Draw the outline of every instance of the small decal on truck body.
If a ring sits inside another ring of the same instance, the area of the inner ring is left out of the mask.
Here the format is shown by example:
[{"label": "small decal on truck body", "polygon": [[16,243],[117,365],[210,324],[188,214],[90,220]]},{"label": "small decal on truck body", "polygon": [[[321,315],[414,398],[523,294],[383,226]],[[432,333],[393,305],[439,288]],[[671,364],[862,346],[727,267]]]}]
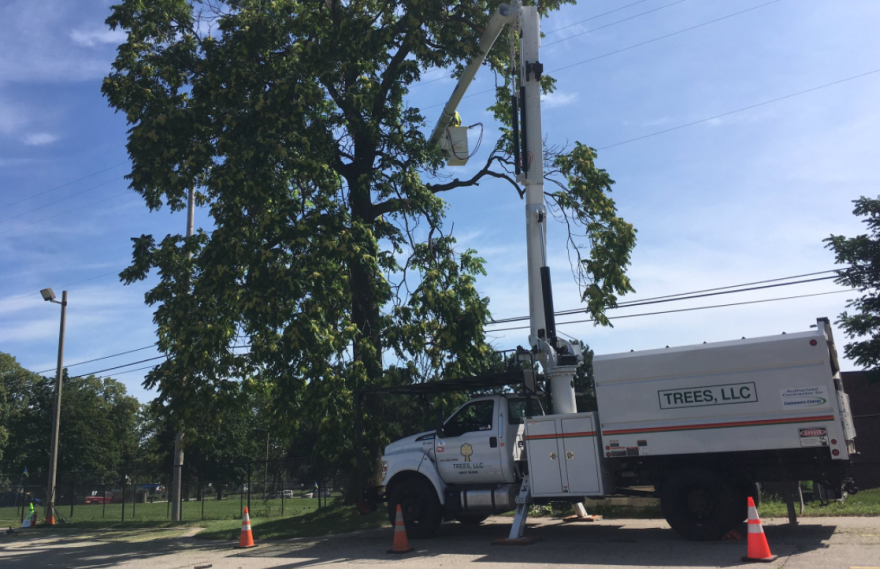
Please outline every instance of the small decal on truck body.
[{"label": "small decal on truck body", "polygon": [[805,407],[810,407],[823,406],[828,404],[828,397],[826,388],[822,386],[808,387],[788,388],[780,390],[782,405],[783,409],[791,409]]},{"label": "small decal on truck body", "polygon": [[756,385],[752,382],[663,390],[658,391],[660,409],[677,409],[687,407],[696,407],[748,403],[754,403],[758,401]]}]

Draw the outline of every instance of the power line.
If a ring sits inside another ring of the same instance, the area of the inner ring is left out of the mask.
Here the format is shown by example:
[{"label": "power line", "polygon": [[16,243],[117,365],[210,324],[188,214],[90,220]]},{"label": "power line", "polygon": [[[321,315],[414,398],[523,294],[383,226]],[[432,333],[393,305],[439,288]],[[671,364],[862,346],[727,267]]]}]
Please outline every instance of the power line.
[{"label": "power line", "polygon": [[0,235],[16,231],[29,226],[46,221],[47,221],[85,209],[104,202],[124,196],[128,192],[126,191],[105,199],[97,201],[75,209],[66,211],[57,215],[35,221],[12,228],[5,231],[0,231]]},{"label": "power line", "polygon": [[113,367],[95,371],[83,374],[76,376],[69,377],[69,379],[75,379],[89,376],[104,372],[111,371],[127,367],[138,364],[156,360],[159,359],[164,359],[168,357],[164,355],[160,355],[162,356],[158,356],[137,361]]},{"label": "power line", "polygon": [[711,20],[642,42],[582,61],[551,70],[547,73],[551,73],[567,69],[626,51],[687,32],[753,11],[781,1],[782,0],[771,0],[771,1],[743,10],[736,12]]},{"label": "power line", "polygon": [[[669,4],[662,6],[613,22],[588,30],[551,42],[541,45],[542,48],[557,44],[573,38],[581,36],[613,26],[622,23],[668,8],[686,1],[687,0],[678,0]],[[780,0],[772,0],[776,2]]]},{"label": "power line", "polygon": [[[107,273],[72,283],[66,284],[59,287],[61,289],[68,289],[73,286],[106,277],[112,275],[117,275],[119,274],[118,270],[113,272]],[[0,303],[6,302],[23,298],[40,295],[36,292],[34,293],[29,293],[7,298],[0,299]]]},{"label": "power line", "polygon": [[[703,290],[649,298],[620,303],[616,308],[626,308],[645,305],[694,299],[720,295],[752,291],[833,279],[838,275],[781,283],[777,281],[789,280],[806,276],[811,276],[837,271],[832,270],[795,276],[771,279],[737,285],[733,285]],[[490,324],[500,324],[519,321],[528,320],[530,316],[520,316],[494,320]],[[584,308],[561,310],[553,314],[556,316],[563,316],[584,313]]]},{"label": "power line", "polygon": [[1,206],[3,208],[11,206],[46,194],[59,189],[69,186],[78,182],[108,171],[128,163],[127,160],[77,179],[30,196],[21,199],[17,201],[8,203]]},{"label": "power line", "polygon": [[602,13],[593,16],[555,29],[544,33],[545,36],[555,33],[560,31],[601,17],[645,2],[649,0],[639,0],[639,1]]},{"label": "power line", "polygon": [[125,176],[121,176],[91,187],[71,195],[32,209],[2,220],[2,222],[6,222],[45,208],[50,207],[56,204],[73,198],[120,180],[124,179]]},{"label": "power line", "polygon": [[[650,10],[603,26],[579,33],[563,39],[543,45],[544,47],[558,43],[574,37],[616,25],[665,8],[685,1],[687,0],[679,0],[671,4]],[[635,2],[591,17],[544,33],[545,36],[567,29],[572,27],[625,9],[643,3],[649,0],[640,0]],[[447,79],[446,75],[431,80],[418,83],[409,88],[416,88]]]},{"label": "power line", "polygon": [[[769,5],[781,1],[779,0],[772,0],[772,1],[737,12],[693,26],[682,29],[671,33],[610,52],[568,65],[547,71],[547,73],[553,73],[591,62],[658,41],[686,32],[743,14]],[[468,98],[496,91],[492,88],[467,95],[462,98]],[[446,102],[424,107],[422,109],[428,109],[443,106]]]},{"label": "power line", "polygon": [[880,68],[828,83],[790,94],[723,113],[687,123],[652,133],[597,148],[597,150],[603,150],[674,131],[738,113],[784,100],[815,91],[833,86],[880,72]]},{"label": "power line", "polygon": [[[139,348],[126,351],[101,357],[71,364],[65,364],[65,368],[73,367],[84,364],[107,359],[136,352],[155,347],[156,343]],[[52,368],[44,371],[34,372],[40,374],[52,372],[56,372],[56,368]]]},{"label": "power line", "polygon": [[[834,291],[776,298],[706,306],[636,314],[617,316],[612,319],[621,319],[677,313],[746,305],[812,297],[834,294],[838,294],[850,292],[846,290]],[[503,331],[529,329],[531,326],[519,326],[507,328],[490,330],[486,333],[493,333]],[[555,323],[558,326],[572,324],[594,322],[593,318]]]}]

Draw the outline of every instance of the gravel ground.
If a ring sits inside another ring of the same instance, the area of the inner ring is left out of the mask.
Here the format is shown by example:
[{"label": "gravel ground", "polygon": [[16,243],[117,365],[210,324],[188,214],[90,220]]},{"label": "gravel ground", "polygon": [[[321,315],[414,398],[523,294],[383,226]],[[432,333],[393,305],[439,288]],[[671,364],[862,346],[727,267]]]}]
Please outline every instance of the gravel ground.
[{"label": "gravel ground", "polygon": [[[558,520],[540,519],[531,523],[525,533],[542,541],[525,547],[499,547],[490,545],[491,540],[508,535],[510,518],[492,518],[478,528],[445,523],[437,538],[410,542],[416,551],[402,555],[387,554],[393,537],[389,528],[326,537],[265,542],[250,550],[234,550],[231,543],[192,539],[194,530],[164,530],[101,531],[57,530],[50,533],[37,529],[0,537],[0,567],[38,568],[43,567],[95,568],[119,566],[150,569],[181,568],[254,569],[268,567],[296,569],[320,565],[394,565],[401,568],[429,569],[479,563],[480,569],[509,568],[513,566],[542,567],[568,565],[584,567],[728,567],[741,565],[747,542],[694,543],[683,540],[661,520],[610,520],[587,524],[564,524]],[[797,528],[790,527],[784,519],[763,520],[766,533],[772,552],[780,557],[768,567],[836,569],[858,567],[880,569],[880,517],[805,518]]]}]

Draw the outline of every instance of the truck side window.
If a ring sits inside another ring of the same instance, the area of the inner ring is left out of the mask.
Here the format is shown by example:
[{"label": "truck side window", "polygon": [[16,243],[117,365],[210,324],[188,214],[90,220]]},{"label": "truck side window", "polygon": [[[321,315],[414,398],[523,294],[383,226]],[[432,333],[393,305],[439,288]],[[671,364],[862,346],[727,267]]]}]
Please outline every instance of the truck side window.
[{"label": "truck side window", "polygon": [[508,421],[510,425],[520,425],[525,417],[532,417],[541,416],[545,415],[540,402],[537,398],[532,397],[528,398],[512,398],[508,399]]},{"label": "truck side window", "polygon": [[490,431],[493,429],[494,407],[494,402],[490,400],[488,401],[478,401],[470,403],[462,408],[445,423],[444,430],[447,437],[457,437],[469,432],[480,431]]}]

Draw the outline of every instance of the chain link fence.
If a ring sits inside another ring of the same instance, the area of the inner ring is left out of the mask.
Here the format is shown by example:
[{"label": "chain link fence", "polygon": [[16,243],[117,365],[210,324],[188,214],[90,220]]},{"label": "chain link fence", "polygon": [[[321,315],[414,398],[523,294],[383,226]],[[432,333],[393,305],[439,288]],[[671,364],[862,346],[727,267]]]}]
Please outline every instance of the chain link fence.
[{"label": "chain link fence", "polygon": [[[312,512],[342,500],[348,488],[348,478],[340,476],[328,477],[315,475],[314,463],[308,457],[274,461],[240,461],[220,479],[198,464],[182,466],[181,514],[183,521],[240,519],[246,505],[252,518],[290,516]],[[59,472],[56,481],[56,517],[58,522],[119,521],[171,521],[171,472],[154,470],[118,469],[119,470],[83,472],[77,471]],[[47,477],[45,473],[27,475],[17,474],[0,474],[0,525],[19,525],[32,503],[41,520],[48,500],[46,495]]]}]

